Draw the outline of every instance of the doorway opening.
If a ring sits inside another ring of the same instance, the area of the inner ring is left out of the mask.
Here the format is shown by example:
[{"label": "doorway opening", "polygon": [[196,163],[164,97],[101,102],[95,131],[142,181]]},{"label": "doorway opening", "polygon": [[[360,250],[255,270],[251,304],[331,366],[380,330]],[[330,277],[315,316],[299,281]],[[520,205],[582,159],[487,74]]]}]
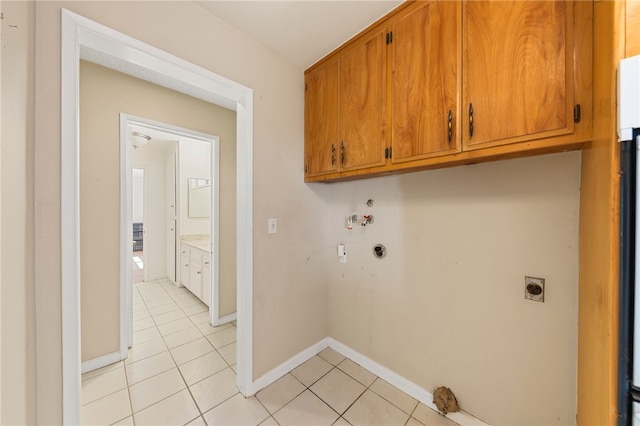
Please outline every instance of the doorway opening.
[{"label": "doorway opening", "polygon": [[253,268],[253,93],[251,89],[84,17],[63,9],[62,13],[61,62],[61,176],[61,221],[62,342],[63,424],[78,424],[80,420],[80,314],[79,173],[79,105],[78,98],[79,76],[79,62],[82,58],[233,110],[237,112],[236,223],[237,263],[236,267],[238,292],[237,307],[237,387],[246,396],[254,394],[252,355]]},{"label": "doorway opening", "polygon": [[144,211],[145,213],[144,202],[145,172],[143,168],[132,168],[132,249],[133,253],[132,260],[132,264],[133,284],[145,281],[144,258]]},{"label": "doorway opening", "polygon": [[[237,264],[236,254],[227,249],[228,241],[220,248],[220,224],[233,219],[227,214],[222,216],[220,210],[220,186],[223,179],[225,188],[232,185],[233,168],[221,172],[220,137],[122,113],[120,117],[121,157],[120,178],[132,192],[122,191],[120,202],[125,212],[131,211],[131,215],[122,215],[120,225],[122,238],[121,251],[121,283],[129,283],[128,271],[136,268],[136,252],[129,247],[125,237],[132,228],[135,234],[136,219],[143,217],[145,242],[150,247],[145,252],[145,281],[164,280],[167,289],[183,288],[199,298],[207,307],[209,325],[218,326],[237,320],[237,309],[227,312],[220,306],[237,306],[237,282],[220,290],[221,258],[225,267]],[[121,284],[121,318],[125,319],[121,325],[121,335],[129,334],[128,347],[133,345],[133,298],[135,291],[125,284]],[[144,197],[144,214],[136,216],[135,171],[138,166],[146,170],[144,189],[148,195]],[[130,136],[141,132],[150,137],[151,142],[136,148]],[[125,342],[121,339],[121,349],[125,351]]]}]

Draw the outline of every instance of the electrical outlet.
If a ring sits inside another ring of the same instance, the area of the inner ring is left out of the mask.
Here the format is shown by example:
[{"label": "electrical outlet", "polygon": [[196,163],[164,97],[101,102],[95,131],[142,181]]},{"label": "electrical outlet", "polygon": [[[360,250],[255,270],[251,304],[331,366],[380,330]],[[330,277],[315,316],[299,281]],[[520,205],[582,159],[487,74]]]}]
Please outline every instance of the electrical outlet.
[{"label": "electrical outlet", "polygon": [[545,279],[535,277],[525,276],[525,299],[540,302],[544,302]]}]

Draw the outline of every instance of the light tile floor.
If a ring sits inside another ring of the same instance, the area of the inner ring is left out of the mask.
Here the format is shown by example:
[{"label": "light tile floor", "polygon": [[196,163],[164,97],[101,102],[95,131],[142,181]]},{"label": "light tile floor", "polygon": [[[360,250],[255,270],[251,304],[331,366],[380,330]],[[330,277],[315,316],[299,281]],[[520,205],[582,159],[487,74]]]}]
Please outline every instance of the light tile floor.
[{"label": "light tile floor", "polygon": [[246,399],[237,391],[235,368],[236,326],[232,323],[214,328],[208,324],[208,308],[184,288],[177,288],[167,280],[136,283],[134,289],[134,346],[125,360],[82,375],[81,421],[83,425],[363,425],[455,426],[454,422],[442,416],[350,360],[329,348],[307,361],[252,397]]},{"label": "light tile floor", "polygon": [[144,281],[144,255],[143,251],[134,251],[133,254],[133,282],[136,283]]}]

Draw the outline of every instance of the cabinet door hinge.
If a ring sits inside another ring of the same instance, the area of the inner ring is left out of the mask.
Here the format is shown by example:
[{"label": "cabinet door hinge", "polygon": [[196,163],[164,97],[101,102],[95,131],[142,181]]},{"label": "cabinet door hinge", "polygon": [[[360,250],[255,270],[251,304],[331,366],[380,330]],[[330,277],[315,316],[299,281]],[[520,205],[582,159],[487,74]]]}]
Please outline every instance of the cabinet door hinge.
[{"label": "cabinet door hinge", "polygon": [[388,32],[387,34],[386,32],[386,43],[387,45],[392,43],[393,39],[393,34],[392,32]]},{"label": "cabinet door hinge", "polygon": [[581,120],[581,106],[580,104],[576,104],[574,107],[574,109],[573,113],[574,117],[573,118],[575,123],[579,123]]},{"label": "cabinet door hinge", "polygon": [[305,93],[308,89],[308,85],[309,84],[305,83]]},{"label": "cabinet door hinge", "polygon": [[305,174],[309,173],[308,172],[308,167],[305,163],[304,170]]}]

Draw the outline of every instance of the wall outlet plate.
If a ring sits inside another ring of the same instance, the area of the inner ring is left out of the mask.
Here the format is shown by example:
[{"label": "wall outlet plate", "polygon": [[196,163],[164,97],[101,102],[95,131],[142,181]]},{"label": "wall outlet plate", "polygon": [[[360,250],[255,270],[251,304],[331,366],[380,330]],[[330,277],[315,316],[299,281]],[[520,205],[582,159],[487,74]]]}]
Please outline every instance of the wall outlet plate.
[{"label": "wall outlet plate", "polygon": [[525,276],[525,299],[540,302],[544,302],[545,284],[545,279],[535,277]]}]

